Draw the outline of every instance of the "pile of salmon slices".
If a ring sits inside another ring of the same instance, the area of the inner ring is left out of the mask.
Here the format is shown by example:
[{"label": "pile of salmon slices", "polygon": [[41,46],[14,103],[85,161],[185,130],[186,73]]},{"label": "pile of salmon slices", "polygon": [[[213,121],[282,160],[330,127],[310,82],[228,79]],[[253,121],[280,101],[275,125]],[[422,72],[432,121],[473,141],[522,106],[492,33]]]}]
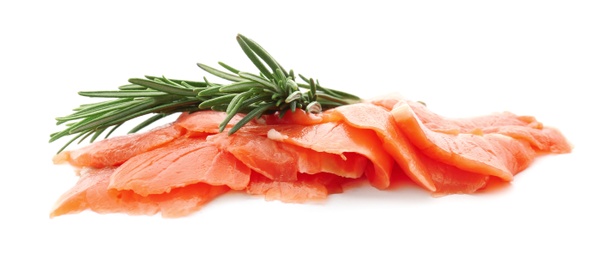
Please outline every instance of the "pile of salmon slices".
[{"label": "pile of salmon slices", "polygon": [[[59,153],[53,159],[55,164],[68,163],[75,167],[79,178],[75,186],[60,197],[51,213],[51,217],[88,210],[100,213],[125,213],[135,215],[151,215],[159,213],[164,217],[180,217],[193,213],[215,198],[230,191],[262,196],[266,199],[300,203],[325,199],[330,194],[341,193],[348,183],[360,180],[378,189],[387,189],[396,177],[406,176],[416,184],[434,194],[470,194],[482,189],[492,180],[510,182],[516,174],[528,167],[537,156],[552,153],[569,153],[572,147],[558,130],[544,126],[532,116],[520,116],[507,112],[463,119],[449,119],[433,113],[422,103],[396,99],[379,99],[363,103],[341,106],[316,115],[299,110],[286,113],[281,119],[276,115],[266,115],[250,122],[231,135],[226,131],[219,133],[218,126],[226,117],[225,112],[203,111],[182,114],[174,123],[142,133],[126,135],[103,140],[78,149]],[[228,129],[244,116],[238,115],[229,123]]]}]

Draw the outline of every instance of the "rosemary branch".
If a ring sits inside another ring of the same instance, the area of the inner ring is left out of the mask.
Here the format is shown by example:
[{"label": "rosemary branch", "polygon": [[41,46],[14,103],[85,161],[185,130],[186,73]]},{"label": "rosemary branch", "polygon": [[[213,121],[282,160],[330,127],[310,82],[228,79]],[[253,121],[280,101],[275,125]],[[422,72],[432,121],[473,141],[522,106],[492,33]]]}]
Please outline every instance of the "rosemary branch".
[{"label": "rosemary branch", "polygon": [[302,109],[310,113],[318,113],[325,109],[360,102],[360,98],[349,93],[322,87],[317,80],[298,75],[304,83],[296,83],[297,78],[292,70],[287,71],[265,50],[257,42],[238,34],[237,40],[242,50],[259,71],[258,75],[238,70],[221,62],[219,64],[225,71],[202,64],[196,64],[206,72],[231,83],[211,83],[204,77],[204,82],[174,79],[164,77],[148,76],[144,78],[133,78],[128,80],[130,84],[122,86],[113,91],[82,91],[78,95],[95,98],[110,98],[111,100],[82,105],[74,109],[72,114],[56,118],[57,125],[66,124],[65,130],[51,134],[50,143],[63,137],[74,136],[58,151],[60,152],[76,140],[82,141],[91,136],[90,142],[93,142],[107,130],[105,139],[117,128],[127,121],[146,115],[153,114],[128,132],[135,132],[170,114],[181,112],[191,112],[201,110],[210,110],[225,111],[228,115],[218,128],[222,133],[229,122],[239,112],[248,114],[229,130],[229,134],[234,133],[251,120],[264,114],[279,113],[280,118],[288,111]]}]

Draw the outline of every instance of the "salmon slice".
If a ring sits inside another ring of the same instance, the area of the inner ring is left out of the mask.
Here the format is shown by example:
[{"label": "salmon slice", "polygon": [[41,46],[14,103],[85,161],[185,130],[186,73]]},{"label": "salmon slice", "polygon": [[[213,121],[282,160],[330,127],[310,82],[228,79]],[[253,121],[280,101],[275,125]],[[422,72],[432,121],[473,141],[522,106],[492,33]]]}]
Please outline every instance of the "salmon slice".
[{"label": "salmon slice", "polygon": [[213,199],[229,190],[227,186],[214,186],[203,183],[200,183],[180,188],[175,189],[168,193],[156,195],[142,196],[129,191],[119,191],[107,189],[110,177],[117,168],[111,167],[105,168],[83,168],[80,174],[80,178],[76,185],[70,190],[61,196],[52,210],[50,216],[53,217],[71,213],[77,213],[87,209],[91,210],[98,213],[126,213],[132,215],[151,215],[161,212],[163,217],[179,217],[187,215],[198,210],[205,204]]},{"label": "salmon slice", "polygon": [[306,149],[292,144],[275,141],[254,132],[241,131],[230,136],[223,134],[214,135],[209,137],[208,140],[216,143],[224,150],[232,154],[240,161],[255,171],[274,181],[287,182],[296,181],[298,178],[298,173],[308,173],[312,174],[322,172],[326,172],[349,178],[357,178],[361,176],[365,169],[368,160],[364,157],[358,154],[352,153],[348,153],[341,155],[319,152],[310,149]]},{"label": "salmon slice", "polygon": [[242,190],[247,186],[250,176],[250,169],[231,154],[222,150],[215,144],[207,141],[203,138],[181,138],[164,147],[135,156],[118,167],[110,179],[109,188],[120,190],[131,190],[142,196],[165,193],[178,187],[182,187],[201,182],[215,186],[226,185],[235,190]]},{"label": "salmon slice", "polygon": [[487,186],[490,176],[467,171],[461,169],[432,159],[424,155],[419,156],[425,164],[427,169],[430,174],[436,188],[434,194],[438,195],[457,194],[471,194]]},{"label": "salmon slice", "polygon": [[317,152],[296,146],[293,148],[297,156],[298,173],[316,174],[323,172],[331,173],[339,177],[355,179],[359,178],[366,172],[366,168],[370,161],[365,157],[356,153],[345,153],[341,155],[330,154],[330,153]]},{"label": "salmon slice", "polygon": [[264,115],[261,117],[264,122],[269,125],[312,125],[319,124],[327,122],[336,122],[342,119],[335,114],[331,113],[320,113],[316,114],[312,113],[308,113],[302,109],[297,109],[294,111],[289,111],[285,113],[281,118],[278,113],[270,115]]},{"label": "salmon slice", "polygon": [[554,128],[545,127],[541,129],[537,129],[524,126],[503,126],[499,127],[489,127],[482,129],[482,133],[497,133],[517,139],[523,140],[527,142],[536,150],[540,152],[551,153],[567,153],[571,152],[572,148],[571,144],[567,140],[560,131]]},{"label": "salmon slice", "polygon": [[408,103],[400,106],[395,106],[391,113],[400,128],[414,145],[418,147],[423,153],[433,159],[456,167],[466,171],[495,176],[507,181],[511,180],[515,174],[524,169],[532,162],[535,156],[535,152],[527,142],[499,134],[450,134],[432,131],[423,125],[416,116]]},{"label": "salmon slice", "polygon": [[[186,112],[182,113],[176,121],[175,124],[187,130],[192,133],[208,133],[212,134],[219,133],[219,126],[225,119],[227,115],[225,112],[214,111],[210,110],[199,111],[190,113]],[[226,129],[229,129],[242,119],[243,119],[244,115],[242,114],[237,114],[228,122]]]},{"label": "salmon slice", "polygon": [[[433,160],[422,154],[418,155],[425,164],[427,169],[437,190],[431,193],[435,196],[443,196],[453,194],[472,194],[477,192],[482,189],[486,188],[488,184],[494,177],[466,171],[460,169],[456,167]],[[413,182],[404,172],[400,167],[394,167],[394,171],[392,175],[392,183],[389,189],[397,189],[404,188],[405,183]]]},{"label": "salmon slice", "polygon": [[434,113],[428,109],[421,103],[409,101],[400,101],[395,103],[401,105],[406,103],[410,106],[414,113],[423,125],[433,131],[451,134],[466,133],[485,134],[496,133],[527,141],[533,148],[540,152],[563,153],[567,153],[571,151],[572,147],[564,136],[556,129],[548,127],[544,127],[542,123],[537,121],[535,117],[529,116],[519,116],[509,112],[496,113],[488,115],[469,118],[454,119],[443,117]]},{"label": "salmon slice", "polygon": [[326,199],[329,194],[342,192],[341,185],[349,181],[351,179],[344,178],[331,174],[320,173],[311,175],[307,174],[299,174],[299,179],[291,182],[286,182],[274,181],[260,174],[253,173],[251,181],[246,190],[248,194],[255,195],[264,195],[266,200],[278,200],[283,202],[296,203],[302,203],[310,201],[317,201]]},{"label": "salmon slice", "polygon": [[432,112],[427,106],[420,102],[406,100],[392,99],[373,100],[372,103],[376,104],[385,108],[389,111],[393,110],[397,106],[408,104],[421,122],[432,131],[451,133],[467,133],[474,132],[487,127],[510,126],[526,126],[541,129],[543,125],[533,117],[529,116],[518,116],[510,112],[494,113],[489,115],[466,118],[461,118],[457,119],[444,117]]},{"label": "salmon slice", "polygon": [[[288,112],[281,118],[276,115],[265,115],[263,125],[252,122],[241,128],[236,137],[230,137],[224,138],[216,136],[211,138],[222,144],[230,152],[246,163],[251,168],[272,179],[280,181],[288,181],[296,179],[296,172],[315,173],[323,171],[332,172],[341,176],[351,178],[359,178],[365,170],[367,162],[360,156],[354,154],[344,155],[348,153],[354,153],[361,154],[370,159],[374,159],[375,168],[366,175],[374,179],[379,175],[390,175],[392,164],[392,160],[378,144],[380,143],[372,131],[354,128],[336,122],[324,123],[324,121],[339,119],[336,115],[309,114],[300,109],[293,112]],[[209,121],[220,121],[226,114],[219,112],[203,111],[195,113],[182,115],[176,124],[193,132],[212,132],[217,131],[217,122],[210,125]],[[272,140],[295,145],[287,146],[265,140],[264,135]],[[315,153],[302,149],[295,148],[298,146],[306,148],[322,153]],[[264,154],[273,154],[278,155],[271,158],[265,158]],[[277,163],[280,167],[268,167],[272,162]],[[299,162],[296,165],[292,163],[295,159]],[[337,153],[340,157],[329,155]],[[241,137],[248,137],[252,140],[247,140]]]},{"label": "salmon slice", "polygon": [[289,147],[283,144],[258,135],[240,133],[236,133],[230,136],[226,134],[217,134],[207,139],[211,142],[217,143],[222,149],[234,155],[240,161],[246,165],[251,169],[262,174],[268,178],[278,181],[283,181],[288,182],[297,180],[298,164],[298,155]]},{"label": "salmon slice", "polygon": [[[342,193],[344,190],[343,186],[349,183],[358,181],[359,179],[346,178],[335,174],[324,172],[320,172],[315,174],[299,175],[299,180],[308,180],[324,185],[327,191],[327,195],[333,194]],[[370,161],[367,162],[370,164]]]},{"label": "salmon slice", "polygon": [[[369,159],[372,163],[373,168],[369,170],[365,170],[367,176],[372,186],[381,189],[387,188],[389,176],[391,175],[392,169],[394,162],[392,158],[382,147],[381,142],[373,130],[361,129],[350,126],[342,122],[328,122],[315,125],[301,126],[292,125],[287,127],[275,126],[266,133],[269,139],[292,144],[302,147],[311,149],[315,151],[340,155],[344,157],[346,153],[354,153],[362,155]],[[345,164],[345,161],[338,161],[333,164]],[[357,178],[361,176],[342,176],[347,177]]]},{"label": "salmon slice", "polygon": [[170,142],[183,134],[183,129],[172,125],[168,125],[144,133],[132,134],[105,139],[73,151],[64,151],[60,153],[53,158],[53,162],[58,164],[67,162],[76,167],[92,167],[99,168],[119,165],[131,158],[137,155],[160,147]]},{"label": "salmon slice", "polygon": [[370,100],[369,99],[369,103],[370,103],[383,108],[388,111],[391,111],[396,104],[400,102],[403,102],[403,99],[400,99],[388,96],[378,98]]},{"label": "salmon slice", "polygon": [[[357,128],[374,130],[382,143],[382,147],[389,153],[407,175],[415,182],[421,186],[431,191],[435,191],[436,188],[432,179],[425,166],[425,163],[418,157],[417,149],[408,140],[399,129],[388,111],[381,107],[370,103],[362,103],[337,107],[333,113],[338,113],[344,119],[347,124]],[[390,176],[388,175],[379,180],[379,186],[388,187],[390,183]]]}]

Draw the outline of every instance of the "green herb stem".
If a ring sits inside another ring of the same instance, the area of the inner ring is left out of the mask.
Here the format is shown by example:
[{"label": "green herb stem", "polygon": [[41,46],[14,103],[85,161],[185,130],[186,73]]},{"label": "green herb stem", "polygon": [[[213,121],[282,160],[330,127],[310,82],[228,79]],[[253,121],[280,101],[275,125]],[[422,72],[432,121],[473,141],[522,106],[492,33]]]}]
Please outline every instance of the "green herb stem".
[{"label": "green herb stem", "polygon": [[162,118],[173,113],[203,110],[218,110],[227,112],[227,116],[219,126],[221,132],[225,129],[229,121],[239,113],[247,114],[229,130],[229,134],[233,134],[251,120],[266,114],[279,112],[280,117],[290,110],[294,111],[299,107],[310,113],[319,113],[325,109],[360,102],[360,98],[348,93],[320,86],[317,80],[298,75],[306,83],[297,83],[293,70],[288,72],[259,44],[242,35],[237,35],[238,44],[249,59],[260,70],[257,74],[240,71],[222,62],[218,64],[227,71],[220,70],[203,64],[196,64],[204,71],[219,78],[229,81],[229,83],[217,83],[208,81],[205,76],[203,82],[174,79],[164,77],[150,76],[128,79],[130,84],[124,85],[113,91],[81,91],[78,95],[94,98],[110,98],[110,100],[78,106],[71,115],[56,118],[57,124],[65,124],[67,128],[51,135],[50,143],[63,137],[75,135],[60,149],[59,153],[81,137],[79,142],[91,136],[91,143],[106,130],[110,129],[105,138],[125,122],[144,115],[153,114],[128,132],[136,132]]}]

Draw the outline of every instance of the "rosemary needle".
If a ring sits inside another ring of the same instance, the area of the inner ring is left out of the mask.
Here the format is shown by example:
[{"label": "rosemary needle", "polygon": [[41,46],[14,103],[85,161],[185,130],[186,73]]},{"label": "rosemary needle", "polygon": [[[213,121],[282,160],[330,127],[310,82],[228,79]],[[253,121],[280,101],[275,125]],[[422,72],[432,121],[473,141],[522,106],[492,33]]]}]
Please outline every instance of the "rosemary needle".
[{"label": "rosemary needle", "polygon": [[230,81],[227,83],[209,82],[204,76],[204,82],[174,79],[164,77],[148,76],[144,78],[133,78],[128,80],[130,84],[121,86],[115,91],[82,91],[78,95],[95,98],[109,98],[113,99],[79,106],[72,114],[56,118],[57,124],[67,126],[64,130],[51,134],[50,143],[67,136],[74,136],[59,151],[59,153],[75,141],[80,142],[90,136],[92,142],[109,128],[106,138],[117,128],[127,121],[148,114],[153,115],[129,131],[131,134],[170,114],[181,112],[191,112],[200,110],[221,109],[228,115],[219,126],[220,131],[224,130],[231,119],[238,113],[247,113],[244,117],[229,130],[229,134],[234,133],[249,121],[262,115],[278,112],[281,117],[288,111],[301,108],[310,113],[318,113],[325,109],[360,102],[360,98],[348,93],[320,86],[317,80],[298,75],[305,83],[296,83],[297,78],[292,70],[288,72],[258,43],[242,35],[237,35],[237,42],[248,58],[260,70],[257,74],[240,71],[222,62],[218,64],[227,71],[220,70],[203,64],[196,64],[204,71],[219,78]]}]

